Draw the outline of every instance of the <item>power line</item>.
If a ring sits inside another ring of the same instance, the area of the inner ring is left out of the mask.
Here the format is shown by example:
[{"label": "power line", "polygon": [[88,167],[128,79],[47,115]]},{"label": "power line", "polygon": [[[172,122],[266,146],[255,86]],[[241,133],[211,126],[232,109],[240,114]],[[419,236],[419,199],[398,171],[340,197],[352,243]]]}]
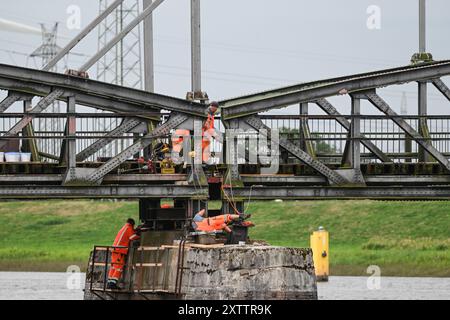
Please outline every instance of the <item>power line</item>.
[{"label": "power line", "polygon": [[[266,86],[276,86],[281,84],[278,82],[259,82],[247,80],[232,79],[220,77],[215,77],[209,76],[206,74],[213,74],[229,76],[234,77],[242,77],[255,79],[268,80],[281,81],[279,82],[290,83],[299,82],[298,80],[277,78],[266,77],[236,73],[218,71],[206,70],[202,71],[206,80],[211,80],[224,82],[228,82]],[[189,78],[191,74],[187,73],[168,72],[166,71],[156,70],[155,73],[165,75],[187,78]],[[410,95],[414,95],[418,93],[409,91],[402,91],[388,90],[384,89],[386,95],[392,97],[396,97],[404,93]],[[186,67],[166,65],[160,64],[156,64],[155,67],[162,68],[181,70],[188,71],[189,73],[190,69]],[[0,49],[0,51],[23,56],[28,56],[28,54],[21,52],[14,51],[10,50]],[[442,97],[438,94],[430,94],[430,98],[434,100],[440,100]],[[82,60],[71,59],[72,62],[82,62]],[[81,56],[87,56],[82,54],[78,54]]]},{"label": "power line", "polygon": [[[370,59],[353,56],[348,56],[332,54],[328,54],[321,52],[302,51],[284,50],[261,47],[254,47],[246,45],[242,45],[207,41],[203,41],[203,46],[208,47],[222,49],[243,53],[258,53],[268,55],[276,55],[278,56],[282,55],[298,58],[306,58],[319,60],[321,61],[326,60],[342,62],[355,63],[357,59],[361,63],[367,64],[368,61],[373,64],[384,65],[391,63],[396,64],[403,63],[408,60],[390,60],[386,59],[370,58]],[[180,38],[161,36],[159,37],[155,37],[155,40],[171,44],[189,46],[188,42]],[[163,38],[170,38],[166,39]]]},{"label": "power line", "polygon": [[14,18],[19,19],[25,22],[33,22],[37,24],[39,24],[43,22],[49,23],[53,23],[56,21],[51,21],[46,18],[42,19],[37,19],[36,16],[24,15],[22,11],[20,15],[19,15],[6,10],[6,11],[2,8],[1,14],[3,15],[1,16],[8,16]]},{"label": "power line", "polygon": [[[0,41],[21,46],[33,48],[33,50],[36,46],[35,45],[27,44],[24,43],[11,40],[0,38]],[[36,43],[39,43],[39,41],[36,41]]]},{"label": "power line", "polygon": [[0,51],[9,53],[19,55],[25,56],[29,56],[29,54],[21,52],[11,50],[1,49],[0,50]]}]

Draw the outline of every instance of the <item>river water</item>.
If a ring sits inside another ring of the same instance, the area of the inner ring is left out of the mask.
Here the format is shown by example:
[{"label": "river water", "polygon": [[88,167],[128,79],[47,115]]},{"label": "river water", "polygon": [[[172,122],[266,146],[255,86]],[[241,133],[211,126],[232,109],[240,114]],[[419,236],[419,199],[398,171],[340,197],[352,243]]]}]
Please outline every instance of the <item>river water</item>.
[{"label": "river water", "polygon": [[[418,299],[422,300],[433,299],[439,299],[450,300],[450,278],[416,278],[382,277],[378,279],[363,277],[330,277],[328,282],[318,283],[318,291],[319,299],[341,299],[345,300],[352,299],[362,300],[367,299]],[[23,272],[0,272],[0,300],[18,299],[61,300],[78,300],[83,299],[83,290],[85,275],[80,273],[45,273]]]}]

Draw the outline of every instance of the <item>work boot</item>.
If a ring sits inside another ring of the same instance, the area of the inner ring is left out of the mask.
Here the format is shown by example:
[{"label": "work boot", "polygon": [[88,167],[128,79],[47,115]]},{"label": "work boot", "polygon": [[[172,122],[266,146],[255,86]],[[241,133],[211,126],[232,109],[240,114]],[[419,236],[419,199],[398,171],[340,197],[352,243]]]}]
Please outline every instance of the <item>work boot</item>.
[{"label": "work boot", "polygon": [[247,228],[252,227],[256,226],[255,225],[253,222],[249,221],[248,221],[239,220],[235,222],[234,221],[233,226],[238,226]]},{"label": "work boot", "polygon": [[253,227],[256,225],[250,221],[245,221],[243,222],[242,222],[241,226],[248,227]]},{"label": "work boot", "polygon": [[240,213],[239,216],[239,220],[242,221],[249,219],[251,216],[251,214]]},{"label": "work boot", "polygon": [[106,288],[110,290],[117,290],[120,288],[117,286],[117,282],[113,280],[108,280],[107,285],[107,287]]}]

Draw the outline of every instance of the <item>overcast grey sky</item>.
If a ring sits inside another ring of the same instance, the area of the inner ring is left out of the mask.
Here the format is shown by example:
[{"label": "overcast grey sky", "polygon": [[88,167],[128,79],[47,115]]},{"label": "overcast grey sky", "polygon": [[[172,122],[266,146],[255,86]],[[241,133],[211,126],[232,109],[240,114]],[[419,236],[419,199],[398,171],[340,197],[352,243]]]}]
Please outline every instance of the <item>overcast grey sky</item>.
[{"label": "overcast grey sky", "polygon": [[[408,64],[412,54],[418,50],[418,0],[311,0],[202,0],[203,89],[214,99],[227,98],[290,84]],[[155,38],[156,92],[181,97],[190,89],[190,53],[189,0],[166,0],[154,14]],[[61,24],[60,33],[72,37],[80,30],[68,30],[66,26],[68,5],[75,4],[81,8],[81,26],[86,26],[98,13],[98,0],[1,0],[0,18],[11,20],[35,26],[40,22],[50,24],[58,20]],[[450,59],[450,44],[447,39],[450,32],[450,2],[445,0],[428,0],[428,49],[436,59]],[[0,63],[26,65],[28,59],[24,56],[6,51],[29,53],[40,45],[40,36],[11,33],[0,29]],[[393,104],[394,109],[399,110],[401,93],[406,90],[410,114],[416,109],[415,85],[390,88],[383,92],[385,98]],[[434,89],[430,89],[430,113],[449,114],[445,101]],[[371,4],[381,8],[381,30],[369,30],[366,23],[369,16],[366,11]],[[74,50],[90,55],[95,54],[97,47],[96,32]],[[87,58],[75,57],[70,65],[75,68]],[[348,110],[344,100],[340,99],[338,105],[342,112]],[[59,43],[62,47],[69,39],[60,39]],[[29,66],[34,67],[29,59]]]}]

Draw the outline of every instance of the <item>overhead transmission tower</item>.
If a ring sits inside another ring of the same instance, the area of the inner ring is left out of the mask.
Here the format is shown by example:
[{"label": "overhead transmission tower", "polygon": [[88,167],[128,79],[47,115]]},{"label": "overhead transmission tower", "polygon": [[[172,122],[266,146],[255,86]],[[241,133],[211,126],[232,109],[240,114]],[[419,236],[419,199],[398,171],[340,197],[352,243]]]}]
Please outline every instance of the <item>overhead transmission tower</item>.
[{"label": "overhead transmission tower", "polygon": [[57,44],[58,23],[56,23],[49,31],[45,25],[46,24],[41,24],[42,36],[42,45],[30,54],[30,57],[34,58],[37,57],[41,59],[41,63],[42,67],[46,65],[61,49]]},{"label": "overhead transmission tower", "polygon": [[[141,25],[138,25],[123,39],[112,49],[99,60],[97,64],[97,79],[101,81],[123,86],[139,89],[143,89],[143,74],[141,34]],[[126,0],[121,4],[99,25],[98,32],[98,50],[102,48],[119,33],[133,20],[141,13],[141,0]],[[110,131],[119,125],[118,120],[114,120],[106,124],[105,119],[98,119],[94,129],[100,131]],[[111,4],[113,0],[99,0],[99,14],[105,11]],[[113,148],[118,148],[117,141],[113,144],[110,144],[101,151],[102,156],[110,156]]]},{"label": "overhead transmission tower", "polygon": [[[141,56],[142,52],[141,39],[141,26],[138,25],[121,41],[100,60],[97,65],[97,79],[101,81],[128,87],[139,89],[143,89],[143,72]],[[125,26],[139,15],[141,11],[141,0],[126,0],[111,14],[99,25],[98,40],[98,48],[101,49],[112,39],[123,30],[124,25]],[[100,14],[113,2],[110,0],[99,0]]]}]

